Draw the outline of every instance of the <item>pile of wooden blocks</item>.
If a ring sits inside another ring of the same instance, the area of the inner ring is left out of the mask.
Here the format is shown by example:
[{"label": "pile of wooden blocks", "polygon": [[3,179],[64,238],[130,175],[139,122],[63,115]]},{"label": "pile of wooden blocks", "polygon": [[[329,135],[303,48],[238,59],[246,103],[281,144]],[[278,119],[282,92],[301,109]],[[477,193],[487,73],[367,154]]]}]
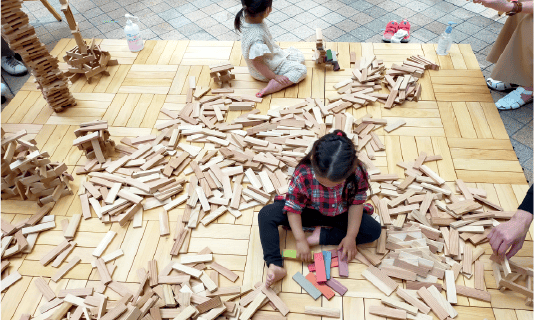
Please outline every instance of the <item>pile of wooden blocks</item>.
[{"label": "pile of wooden blocks", "polygon": [[51,162],[48,153],[39,151],[34,140],[29,141],[22,139],[27,133],[25,130],[18,132],[6,137],[2,129],[2,140],[1,144],[2,158],[2,189],[1,193],[2,199],[7,199],[18,198],[21,200],[26,200],[37,201],[38,205],[42,206],[48,203],[56,202],[63,196],[72,194],[69,184],[74,179],[67,171],[67,166],[63,163]]},{"label": "pile of wooden blocks", "polygon": [[337,58],[337,52],[330,49],[325,50],[324,45],[321,28],[316,28],[316,49],[314,49],[314,59],[316,64],[320,65],[324,63],[332,66],[334,71],[341,71]]},{"label": "pile of wooden blocks", "polygon": [[[92,265],[96,269],[101,281],[94,287],[63,289],[56,294],[42,278],[36,279],[35,284],[48,302],[41,306],[39,310],[41,314],[34,318],[39,320],[50,319],[61,319],[70,313],[70,320],[79,320],[83,316],[86,320],[99,319],[155,320],[168,319],[186,320],[191,318],[208,320],[221,319],[248,320],[259,309],[268,303],[285,316],[289,313],[289,309],[277,295],[278,291],[266,287],[261,283],[257,283],[254,288],[244,289],[240,286],[219,287],[219,274],[234,283],[238,278],[237,274],[225,267],[213,261],[213,253],[208,247],[195,254],[181,257],[180,262],[172,261],[163,268],[159,267],[156,260],[148,261],[147,268],[139,268],[137,272],[139,284],[135,292],[111,278],[117,265],[107,264],[123,255],[122,249],[103,255],[115,234],[109,231],[92,254],[94,258]],[[40,262],[45,265],[71,251],[76,243],[66,240],[42,258]],[[51,280],[57,282],[70,270],[80,262],[80,258],[72,257],[70,261],[60,268]],[[117,302],[109,302],[107,296],[103,294],[108,288],[122,297]],[[14,273],[2,280],[2,291],[5,282],[8,288],[20,275]]]},{"label": "pile of wooden blocks", "polygon": [[73,143],[73,145],[84,151],[85,155],[87,159],[94,160],[91,165],[102,164],[106,163],[106,158],[110,158],[114,154],[115,148],[115,142],[110,139],[110,134],[108,130],[108,125],[107,121],[101,120],[96,120],[94,121],[80,124],[80,128],[75,131],[76,138]]},{"label": "pile of wooden blocks", "polygon": [[86,78],[88,83],[91,83],[92,77],[101,74],[108,76],[110,75],[106,70],[107,66],[117,65],[118,64],[117,60],[111,60],[111,53],[101,50],[99,46],[95,44],[95,40],[94,37],[89,47],[85,42],[82,37],[77,24],[71,11],[68,0],[60,0],[61,5],[61,9],[66,18],[68,24],[72,34],[76,42],[77,46],[67,52],[63,59],[69,66],[68,70],[65,74],[69,79],[73,83],[82,76]]},{"label": "pile of wooden blocks", "polygon": [[69,90],[68,85],[68,81],[64,74],[59,70],[57,58],[51,56],[45,45],[40,42],[33,27],[29,23],[29,19],[25,12],[21,9],[22,1],[14,0],[2,1],[2,36],[9,45],[11,49],[20,54],[26,66],[28,66],[37,83],[38,87],[43,92],[43,97],[51,108],[56,112],[61,112],[66,108],[76,105],[75,100]]},{"label": "pile of wooden blocks", "polygon": [[228,63],[223,63],[225,64],[209,65],[210,71],[210,76],[214,81],[216,83],[221,87],[223,87],[225,83],[226,84],[231,87],[231,85],[230,81],[234,79],[235,79],[235,75],[231,73],[231,70],[233,70],[234,66]]},{"label": "pile of wooden blocks", "polygon": [[533,307],[533,300],[534,296],[533,287],[533,279],[534,273],[533,269],[521,266],[505,258],[501,262],[493,256],[490,258],[493,260],[492,264],[493,274],[498,288],[502,293],[508,289],[525,296],[525,305],[529,307]]},{"label": "pile of wooden blocks", "polygon": [[419,55],[410,57],[407,61],[404,61],[402,66],[395,64],[392,65],[391,69],[387,70],[384,83],[388,88],[390,92],[386,99],[378,100],[385,105],[385,108],[391,108],[395,105],[401,105],[405,100],[412,101],[419,101],[422,88],[417,79],[422,78],[426,69],[439,70],[439,66],[425,58]]}]

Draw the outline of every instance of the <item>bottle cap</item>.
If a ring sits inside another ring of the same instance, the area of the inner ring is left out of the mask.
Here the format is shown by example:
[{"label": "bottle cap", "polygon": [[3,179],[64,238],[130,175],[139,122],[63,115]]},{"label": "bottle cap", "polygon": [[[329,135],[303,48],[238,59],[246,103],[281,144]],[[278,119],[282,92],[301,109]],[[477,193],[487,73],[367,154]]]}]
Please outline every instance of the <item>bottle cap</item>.
[{"label": "bottle cap", "polygon": [[452,28],[453,24],[457,24],[457,23],[450,21],[448,22],[449,26],[446,28],[445,32],[449,34],[452,32]]}]

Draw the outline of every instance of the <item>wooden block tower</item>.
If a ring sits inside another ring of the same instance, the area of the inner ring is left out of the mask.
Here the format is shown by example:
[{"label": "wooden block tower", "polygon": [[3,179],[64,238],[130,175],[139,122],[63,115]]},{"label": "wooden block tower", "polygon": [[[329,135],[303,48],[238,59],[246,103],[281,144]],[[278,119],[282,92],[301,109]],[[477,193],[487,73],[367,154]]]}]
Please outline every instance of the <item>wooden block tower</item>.
[{"label": "wooden block tower", "polygon": [[82,76],[85,76],[89,84],[91,82],[91,78],[99,74],[109,76],[109,74],[106,70],[106,67],[118,64],[117,60],[111,60],[111,53],[101,50],[99,46],[95,44],[94,37],[89,46],[85,43],[82,37],[77,24],[70,9],[68,0],[59,0],[62,6],[61,9],[65,16],[72,34],[77,44],[77,46],[66,52],[66,54],[63,58],[66,63],[70,66],[67,72],[65,73],[73,83]]},{"label": "wooden block tower", "polygon": [[231,71],[234,67],[233,65],[226,63],[223,64],[213,65],[208,66],[210,67],[210,75],[214,80],[220,87],[223,87],[226,82],[231,88],[231,84],[230,81],[234,79],[235,79],[235,75],[231,73]]},{"label": "wooden block tower", "polygon": [[337,58],[337,52],[330,49],[326,50],[324,49],[324,45],[323,41],[322,32],[320,28],[316,28],[316,42],[315,57],[314,55],[316,64],[320,64],[324,63],[333,66],[333,71],[341,71]]},{"label": "wooden block tower", "polygon": [[89,160],[96,159],[101,164],[106,163],[106,159],[111,157],[115,150],[115,142],[110,139],[110,134],[108,130],[108,123],[104,120],[96,120],[94,121],[80,124],[80,128],[74,132],[77,138],[74,140],[73,145],[78,147],[81,150],[85,150],[85,155]]},{"label": "wooden block tower", "polygon": [[29,23],[29,19],[21,7],[23,0],[2,0],[1,11],[2,36],[7,42],[10,48],[21,55],[23,61],[29,68],[31,73],[35,78],[38,88],[42,91],[43,97],[55,112],[61,112],[66,108],[76,105],[75,99],[71,94],[68,87],[68,81],[63,72],[59,69],[57,58],[51,56],[44,44],[41,43],[37,36],[33,27]]}]

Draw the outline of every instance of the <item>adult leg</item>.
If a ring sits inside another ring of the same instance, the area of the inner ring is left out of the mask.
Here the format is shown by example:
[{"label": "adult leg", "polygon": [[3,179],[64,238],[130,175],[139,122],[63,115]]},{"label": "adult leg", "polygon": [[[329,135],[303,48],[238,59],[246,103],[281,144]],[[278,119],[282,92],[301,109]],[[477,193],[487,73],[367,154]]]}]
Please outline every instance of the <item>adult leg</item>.
[{"label": "adult leg", "polygon": [[15,55],[14,51],[12,51],[9,47],[9,46],[6,41],[5,41],[2,36],[1,41],[1,55],[2,57],[6,56],[7,57],[11,57]]}]

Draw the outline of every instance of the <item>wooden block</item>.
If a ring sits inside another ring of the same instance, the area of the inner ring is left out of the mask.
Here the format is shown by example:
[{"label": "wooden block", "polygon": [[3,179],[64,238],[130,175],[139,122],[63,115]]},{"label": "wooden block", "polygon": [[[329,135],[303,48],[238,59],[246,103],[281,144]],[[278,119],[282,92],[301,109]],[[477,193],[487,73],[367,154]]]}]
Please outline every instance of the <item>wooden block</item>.
[{"label": "wooden block", "polygon": [[421,312],[425,314],[429,314],[427,313],[430,312],[431,308],[421,301],[409,294],[408,292],[401,288],[398,288],[396,292],[398,296],[405,300],[407,302],[415,307]]},{"label": "wooden block", "polygon": [[342,315],[339,309],[327,308],[321,307],[305,306],[304,314],[305,312],[305,314],[318,316],[334,318],[338,318]]},{"label": "wooden block", "polygon": [[297,272],[292,278],[298,284],[315,300],[316,300],[321,296],[321,292],[311,283],[299,272]]},{"label": "wooden block", "polygon": [[68,239],[70,239],[74,238],[74,236],[78,228],[79,224],[81,220],[82,215],[80,214],[73,214],[69,223],[68,227],[64,233],[64,237]]},{"label": "wooden block", "polygon": [[173,269],[190,275],[196,278],[200,278],[201,274],[202,276],[202,271],[183,265],[179,263],[175,263],[173,266]]},{"label": "wooden block", "polygon": [[409,281],[416,281],[417,275],[415,272],[411,271],[401,268],[393,266],[382,265],[381,267],[380,265],[380,270],[390,277],[392,277]]},{"label": "wooden block", "polygon": [[200,279],[209,292],[214,292],[218,287],[205,272],[202,272],[202,274],[200,277]]},{"label": "wooden block", "polygon": [[447,299],[449,303],[451,303],[456,304],[457,302],[456,289],[454,271],[450,270],[445,270],[445,282],[447,290]]},{"label": "wooden block", "polygon": [[331,290],[328,286],[324,284],[320,284],[317,282],[316,275],[312,273],[309,273],[305,278],[313,285],[329,300],[335,295],[334,291]]},{"label": "wooden block", "polygon": [[373,315],[377,315],[382,317],[386,317],[389,319],[407,319],[407,313],[405,310],[401,310],[380,306],[370,306],[369,309],[369,313]]},{"label": "wooden block", "polygon": [[69,263],[64,266],[57,271],[51,279],[52,281],[57,282],[69,271],[77,265],[81,260],[79,257],[73,257]]},{"label": "wooden block", "polygon": [[22,277],[18,271],[13,271],[11,274],[3,278],[1,282],[1,292],[3,292],[11,286],[16,282],[21,279],[22,279]]},{"label": "wooden block", "polygon": [[229,287],[220,287],[214,291],[212,292],[207,292],[206,295],[207,297],[218,296],[233,295],[240,294],[241,292],[241,287],[239,286],[231,286]]},{"label": "wooden block", "polygon": [[41,277],[39,277],[34,280],[35,284],[40,292],[46,300],[50,302],[51,301],[56,298],[56,294],[54,292],[49,286],[47,282]]},{"label": "wooden block", "polygon": [[472,274],[472,265],[473,261],[472,252],[472,247],[469,245],[465,245],[464,249],[463,262],[463,266],[462,271],[467,274]]},{"label": "wooden block", "polygon": [[456,285],[456,292],[459,296],[460,295],[484,301],[489,302],[491,301],[491,297],[490,293],[486,291],[478,290],[477,289],[459,285]]},{"label": "wooden block", "polygon": [[210,263],[210,267],[225,277],[229,280],[233,282],[237,281],[238,275],[236,274],[232,271],[226,268],[215,262]]},{"label": "wooden block", "polygon": [[262,291],[266,296],[275,306],[278,310],[283,316],[286,316],[289,312],[290,311],[286,304],[284,303],[272,289],[264,286],[262,286],[261,289]]},{"label": "wooden block", "polygon": [[417,292],[417,293],[422,299],[432,310],[435,314],[440,320],[443,320],[447,318],[449,314],[448,313],[442,306],[432,295],[428,290],[427,288],[423,287],[421,287]]},{"label": "wooden block", "polygon": [[475,289],[481,290],[485,290],[484,269],[484,264],[483,262],[478,260],[479,261],[475,261],[474,276],[474,285]]},{"label": "wooden block", "polygon": [[382,304],[386,305],[386,306],[398,309],[403,310],[407,313],[414,315],[416,315],[418,311],[418,308],[408,304],[389,297],[385,297],[381,299]]},{"label": "wooden block", "polygon": [[315,265],[316,270],[317,282],[322,283],[326,282],[327,280],[324,257],[322,252],[317,252],[319,253],[314,253],[314,257]]},{"label": "wooden block", "polygon": [[113,231],[108,231],[97,247],[95,249],[92,254],[93,256],[100,257],[104,251],[109,245],[117,233]]},{"label": "wooden block", "polygon": [[100,276],[100,279],[102,283],[107,284],[111,282],[112,280],[110,273],[104,261],[100,258],[99,258],[95,261],[96,267]]},{"label": "wooden block", "polygon": [[57,246],[52,250],[40,259],[40,263],[45,266],[58,256],[61,253],[69,247],[70,245],[68,240],[65,240]]},{"label": "wooden block", "polygon": [[341,251],[343,250],[339,250],[338,253],[338,265],[339,273],[340,277],[348,277],[349,275],[348,266],[348,262],[347,257],[343,257],[345,258],[341,259]]},{"label": "wooden block", "polygon": [[372,266],[367,267],[369,268],[362,272],[362,276],[372,283],[374,285],[385,294],[388,296],[398,287],[398,284],[390,278],[384,273],[378,269]]}]

